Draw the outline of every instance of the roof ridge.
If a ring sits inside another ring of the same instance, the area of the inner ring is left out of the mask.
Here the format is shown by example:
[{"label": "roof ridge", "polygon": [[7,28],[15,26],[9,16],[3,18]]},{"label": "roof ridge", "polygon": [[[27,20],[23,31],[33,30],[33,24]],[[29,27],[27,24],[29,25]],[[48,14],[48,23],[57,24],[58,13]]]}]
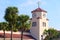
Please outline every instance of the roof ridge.
[{"label": "roof ridge", "polygon": [[32,13],[35,12],[48,12],[40,8],[38,8],[34,10],[33,9]]}]

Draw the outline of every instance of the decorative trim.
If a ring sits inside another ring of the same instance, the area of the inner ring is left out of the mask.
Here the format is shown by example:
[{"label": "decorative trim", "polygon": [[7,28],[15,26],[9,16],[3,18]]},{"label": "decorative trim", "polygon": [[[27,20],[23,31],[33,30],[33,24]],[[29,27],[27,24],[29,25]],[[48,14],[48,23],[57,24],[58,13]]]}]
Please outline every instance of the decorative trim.
[{"label": "decorative trim", "polygon": [[37,19],[43,19],[41,17],[37,17]]},{"label": "decorative trim", "polygon": [[49,22],[49,19],[45,19],[48,20]]}]

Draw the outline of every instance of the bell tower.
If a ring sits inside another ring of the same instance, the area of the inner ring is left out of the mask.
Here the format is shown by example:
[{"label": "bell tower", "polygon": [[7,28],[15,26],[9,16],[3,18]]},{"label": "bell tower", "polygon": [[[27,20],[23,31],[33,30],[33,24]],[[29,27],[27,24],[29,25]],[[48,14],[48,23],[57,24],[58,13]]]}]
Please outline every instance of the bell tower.
[{"label": "bell tower", "polygon": [[45,29],[48,29],[48,20],[46,16],[47,16],[47,11],[46,11],[42,9],[38,6],[38,8],[32,11],[31,10],[32,15],[31,22],[32,23],[30,31],[32,36],[38,40],[43,40],[44,38],[44,37],[43,33]]}]

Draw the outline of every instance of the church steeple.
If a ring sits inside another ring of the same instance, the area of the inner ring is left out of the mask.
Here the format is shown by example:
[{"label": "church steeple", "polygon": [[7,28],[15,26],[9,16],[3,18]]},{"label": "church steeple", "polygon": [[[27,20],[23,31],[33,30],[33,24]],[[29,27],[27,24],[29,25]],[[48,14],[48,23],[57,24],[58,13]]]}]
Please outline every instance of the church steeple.
[{"label": "church steeple", "polygon": [[43,12],[47,13],[48,12],[40,8],[40,1],[38,1],[37,4],[38,4],[38,8],[32,11],[32,13],[35,12]]},{"label": "church steeple", "polygon": [[39,7],[40,3],[38,0],[38,8],[34,10],[30,13],[32,13],[32,17],[31,24],[32,22],[30,33],[31,31],[31,35],[38,40],[44,40],[42,39],[46,36],[43,35],[44,30],[47,29],[48,29],[48,20],[45,19],[47,19],[46,15],[47,17],[47,11],[44,10]]}]

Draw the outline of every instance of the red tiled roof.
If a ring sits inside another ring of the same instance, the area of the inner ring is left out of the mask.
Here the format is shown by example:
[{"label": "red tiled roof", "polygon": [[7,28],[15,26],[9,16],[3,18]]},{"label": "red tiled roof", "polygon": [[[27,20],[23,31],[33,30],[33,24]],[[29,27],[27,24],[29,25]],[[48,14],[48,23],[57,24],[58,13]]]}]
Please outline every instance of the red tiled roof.
[{"label": "red tiled roof", "polygon": [[34,10],[33,9],[32,13],[35,12],[48,12],[40,8],[38,8]]},{"label": "red tiled roof", "polygon": [[[24,33],[23,38],[26,39],[35,39],[30,35],[25,35]],[[15,38],[21,38],[21,35],[19,34],[13,34],[12,37]],[[10,38],[11,36],[11,34],[7,33],[5,34],[5,38]],[[4,36],[4,34],[2,33],[0,33],[0,38],[3,38]]]}]

